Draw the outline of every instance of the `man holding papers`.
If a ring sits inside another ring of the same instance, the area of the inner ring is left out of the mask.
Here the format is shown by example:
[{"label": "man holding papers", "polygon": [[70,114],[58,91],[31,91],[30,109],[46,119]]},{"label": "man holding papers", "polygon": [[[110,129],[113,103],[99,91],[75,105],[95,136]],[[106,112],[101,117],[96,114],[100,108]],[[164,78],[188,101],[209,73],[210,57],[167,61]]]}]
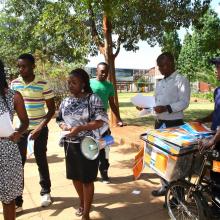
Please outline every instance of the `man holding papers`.
[{"label": "man holding papers", "polygon": [[[18,59],[17,64],[20,75],[17,79],[13,80],[11,84],[12,89],[19,91],[23,96],[30,124],[27,132],[18,144],[19,148],[22,158],[23,166],[26,160],[27,144],[29,133],[30,135],[30,139],[34,141],[34,154],[38,168],[40,177],[41,193],[40,191],[41,199],[41,206],[47,206],[51,204],[51,200],[50,193],[51,184],[48,165],[46,151],[47,153],[48,126],[47,128],[48,123],[51,119],[55,112],[54,94],[47,82],[34,74],[35,62],[34,57],[30,54],[21,54]],[[23,200],[21,196],[16,199],[17,212],[22,210],[22,206]],[[45,104],[46,104],[48,111],[45,111]]]},{"label": "man holding papers", "polygon": [[[190,85],[188,80],[183,76],[178,73],[175,69],[175,65],[174,58],[172,54],[168,52],[165,52],[158,56],[157,60],[157,64],[161,73],[165,77],[157,83],[155,91],[155,105],[154,110],[156,114],[155,129],[172,127],[175,126],[179,126],[183,124],[183,116],[184,118],[183,111],[188,107],[190,100]],[[161,196],[165,195],[166,189],[168,183],[163,179],[161,179],[162,186],[157,190],[152,191],[152,196]]]}]

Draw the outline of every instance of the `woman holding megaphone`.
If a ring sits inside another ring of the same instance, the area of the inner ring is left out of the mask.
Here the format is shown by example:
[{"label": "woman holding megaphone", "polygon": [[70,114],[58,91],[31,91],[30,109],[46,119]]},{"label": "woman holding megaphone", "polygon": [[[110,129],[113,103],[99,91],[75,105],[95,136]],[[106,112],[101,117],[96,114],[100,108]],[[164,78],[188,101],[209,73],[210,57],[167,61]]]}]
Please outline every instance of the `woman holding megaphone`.
[{"label": "woman holding megaphone", "polygon": [[67,179],[71,179],[79,197],[80,203],[76,213],[77,216],[82,216],[82,220],[88,220],[90,219],[89,215],[94,193],[94,181],[96,180],[98,171],[98,159],[92,160],[87,159],[81,152],[80,147],[81,140],[86,136],[90,136],[98,139],[108,128],[108,117],[105,111],[101,100],[97,95],[93,94],[90,85],[88,74],[82,69],[75,69],[69,74],[68,81],[68,87],[70,92],[70,96],[64,99],[61,103],[58,116],[57,121],[64,134],[62,141],[65,150],[66,166],[66,171]]}]

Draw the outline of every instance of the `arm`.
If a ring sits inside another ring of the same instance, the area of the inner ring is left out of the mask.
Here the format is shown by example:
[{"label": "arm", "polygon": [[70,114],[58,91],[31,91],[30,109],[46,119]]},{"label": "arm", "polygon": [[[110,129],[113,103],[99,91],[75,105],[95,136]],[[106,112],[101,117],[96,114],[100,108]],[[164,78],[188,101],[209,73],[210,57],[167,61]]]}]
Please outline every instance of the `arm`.
[{"label": "arm", "polygon": [[179,84],[178,91],[177,95],[179,99],[178,100],[178,101],[174,103],[170,103],[169,105],[163,106],[156,106],[154,109],[156,113],[168,112],[170,113],[175,112],[179,112],[184,110],[189,106],[190,100],[190,85],[189,81],[185,78],[182,78],[182,80]]},{"label": "arm", "polygon": [[[179,112],[184,110],[189,106],[190,100],[190,85],[189,81],[185,78],[183,78],[181,83],[180,84],[178,89],[178,93],[179,101],[175,103],[170,103],[170,105],[166,106],[168,107],[169,113],[174,112]],[[169,111],[169,106],[170,106],[171,109]]]},{"label": "arm", "polygon": [[16,130],[10,137],[11,140],[15,142],[16,142],[20,139],[22,135],[26,130],[28,128],[29,122],[27,114],[25,107],[23,98],[19,92],[16,92],[14,98],[14,107],[18,117],[20,121],[20,127],[16,129]]},{"label": "arm", "polygon": [[70,130],[70,127],[67,125],[66,124],[62,116],[62,102],[61,105],[60,104],[58,115],[56,119],[56,122],[60,128],[64,131],[66,131]]},{"label": "arm", "polygon": [[44,120],[38,125],[36,129],[34,129],[30,138],[35,140],[39,135],[41,131],[49,122],[53,116],[55,112],[55,103],[54,98],[49,99],[45,100],[47,108],[48,108],[48,111],[44,118]]},{"label": "arm", "polygon": [[220,141],[220,129],[218,129],[215,135],[210,139],[203,139],[199,141],[199,149],[202,153],[205,150],[213,147],[214,148],[216,144]]},{"label": "arm", "polygon": [[123,127],[123,123],[120,117],[120,114],[117,107],[116,106],[114,101],[114,97],[112,96],[110,96],[109,99],[109,104],[112,111],[117,119],[118,122],[122,124]]}]

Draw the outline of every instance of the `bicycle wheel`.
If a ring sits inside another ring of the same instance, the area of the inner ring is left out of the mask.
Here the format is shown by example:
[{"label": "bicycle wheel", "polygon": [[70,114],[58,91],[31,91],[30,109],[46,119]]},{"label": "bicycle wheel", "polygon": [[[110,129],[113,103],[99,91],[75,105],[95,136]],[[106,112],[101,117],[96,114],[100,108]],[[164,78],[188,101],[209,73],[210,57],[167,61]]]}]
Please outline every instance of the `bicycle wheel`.
[{"label": "bicycle wheel", "polygon": [[170,216],[172,220],[204,220],[206,219],[203,211],[203,208],[199,194],[196,192],[192,192],[190,189],[190,185],[183,181],[177,181],[172,183],[171,183],[168,188],[166,193],[166,197],[165,197],[169,215]]}]

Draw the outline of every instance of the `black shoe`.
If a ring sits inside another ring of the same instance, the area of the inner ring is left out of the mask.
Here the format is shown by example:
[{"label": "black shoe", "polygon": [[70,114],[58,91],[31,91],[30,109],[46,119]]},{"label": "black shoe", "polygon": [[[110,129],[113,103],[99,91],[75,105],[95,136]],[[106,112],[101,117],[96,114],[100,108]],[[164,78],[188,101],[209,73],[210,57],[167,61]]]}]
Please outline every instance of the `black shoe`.
[{"label": "black shoe", "polygon": [[155,197],[165,196],[166,192],[166,189],[162,188],[161,188],[157,190],[153,190],[151,194]]},{"label": "black shoe", "polygon": [[101,175],[102,181],[103,183],[108,184],[110,183],[110,179],[109,179],[107,171],[103,171],[102,173],[101,171]]}]

